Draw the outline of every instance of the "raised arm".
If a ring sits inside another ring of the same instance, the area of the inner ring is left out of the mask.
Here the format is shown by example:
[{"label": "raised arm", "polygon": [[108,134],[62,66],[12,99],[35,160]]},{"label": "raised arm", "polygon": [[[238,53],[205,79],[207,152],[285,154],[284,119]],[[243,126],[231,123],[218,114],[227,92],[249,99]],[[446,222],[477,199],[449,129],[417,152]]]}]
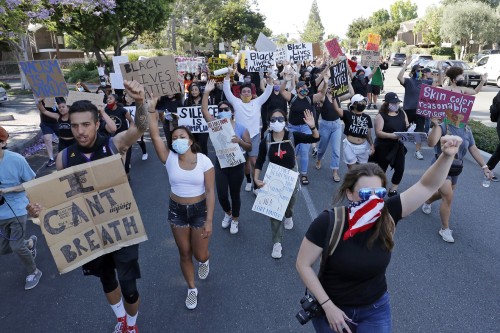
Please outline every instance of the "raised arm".
[{"label": "raised arm", "polygon": [[235,107],[239,99],[235,97],[231,90],[230,76],[232,71],[233,70],[229,68],[229,70],[224,80],[223,87],[223,91],[229,103],[231,103]]},{"label": "raised arm", "polygon": [[401,70],[398,75],[397,78],[401,85],[404,85],[404,75],[406,71],[407,67],[409,64],[411,60],[411,55],[407,57],[403,65]]},{"label": "raised arm", "polygon": [[148,113],[151,115],[148,117],[149,123],[149,131],[152,142],[157,155],[160,160],[162,164],[165,164],[168,157],[169,152],[169,148],[165,144],[161,138],[160,133],[158,126],[158,113],[156,110],[156,105],[158,101],[158,97],[153,97],[149,103],[149,108]]},{"label": "raised arm", "polygon": [[280,93],[281,95],[287,102],[291,100],[291,94],[290,92],[286,90],[286,86],[290,79],[287,73],[284,75],[284,79],[281,83],[280,88]]},{"label": "raised arm", "polygon": [[335,110],[338,114],[341,119],[343,116],[344,110],[338,105],[340,104],[338,98],[335,98],[335,103],[332,103],[333,106]]},{"label": "raised arm", "polygon": [[466,93],[469,95],[474,95],[480,92],[482,88],[487,82],[487,78],[488,74],[486,73],[484,73],[481,78],[482,79],[481,81],[475,89],[465,88],[466,91],[463,92]]},{"label": "raised arm", "polygon": [[60,115],[59,113],[51,112],[45,109],[45,108],[42,104],[42,100],[44,99],[37,99],[37,103],[36,104],[39,111],[43,115],[51,118],[57,120],[59,119]]},{"label": "raised arm", "polygon": [[330,75],[329,70],[328,73],[325,74],[323,82],[320,83],[322,84],[321,88],[317,93],[313,95],[313,103],[318,103],[324,100],[327,91],[329,75]]},{"label": "raised arm", "polygon": [[434,147],[439,141],[442,135],[442,129],[438,121],[440,120],[437,118],[431,118],[431,121],[434,126],[432,127],[427,139],[427,140],[429,147]]},{"label": "raised arm", "polygon": [[215,86],[215,80],[209,80],[206,85],[202,100],[201,110],[204,118],[206,122],[214,121],[214,117],[209,113],[208,109],[210,93],[214,90]]},{"label": "raised arm", "polygon": [[260,96],[255,99],[254,98],[254,102],[261,105],[261,106],[267,101],[273,90],[272,79],[270,75],[268,75],[267,80],[267,85],[264,91]]}]

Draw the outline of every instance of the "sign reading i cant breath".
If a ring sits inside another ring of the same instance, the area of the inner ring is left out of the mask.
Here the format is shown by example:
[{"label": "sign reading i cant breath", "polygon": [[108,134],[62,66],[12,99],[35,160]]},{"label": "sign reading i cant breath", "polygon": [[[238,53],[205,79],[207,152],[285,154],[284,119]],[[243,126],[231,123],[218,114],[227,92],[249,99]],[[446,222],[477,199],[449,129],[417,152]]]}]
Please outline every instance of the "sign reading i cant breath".
[{"label": "sign reading i cant breath", "polygon": [[126,176],[120,154],[106,158],[65,169],[31,181],[23,185],[31,202],[36,202],[45,207],[40,215],[40,227],[60,273],[66,273],[105,254],[113,252],[122,248],[146,241],[147,237],[141,217]]}]

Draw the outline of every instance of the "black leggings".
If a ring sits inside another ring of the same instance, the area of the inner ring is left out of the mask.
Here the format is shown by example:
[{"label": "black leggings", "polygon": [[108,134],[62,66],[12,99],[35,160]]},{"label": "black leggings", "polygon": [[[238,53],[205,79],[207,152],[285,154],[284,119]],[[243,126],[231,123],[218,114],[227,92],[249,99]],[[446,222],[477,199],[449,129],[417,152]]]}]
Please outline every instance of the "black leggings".
[{"label": "black leggings", "polygon": [[132,149],[131,147],[127,150],[126,154],[125,165],[125,170],[127,174],[129,173],[131,160]]},{"label": "black leggings", "polygon": [[[390,143],[388,144],[377,144],[375,151],[375,155],[376,162],[382,169],[385,173],[390,163],[386,158],[390,153],[393,148],[394,148],[394,144]],[[404,150],[400,149],[396,156],[394,165],[392,165],[394,172],[391,180],[392,184],[396,185],[400,184],[404,173],[405,165],[405,157]],[[396,145],[400,144],[396,141],[394,141]]]},{"label": "black leggings", "polygon": [[197,144],[200,146],[201,150],[201,152],[207,156],[208,156],[208,142],[209,134],[207,133],[193,133],[194,136]]},{"label": "black leggings", "polygon": [[139,145],[141,149],[142,153],[142,154],[146,154],[147,153],[146,149],[146,145],[144,141],[144,135],[142,135],[140,141],[137,141],[137,142]]},{"label": "black leggings", "polygon": [[[244,168],[245,162],[233,167],[221,168],[218,159],[215,164],[215,179],[219,203],[225,212],[232,211],[232,216],[236,218],[239,217],[241,205],[240,193],[242,184],[244,177]],[[231,204],[228,198],[228,188],[231,199]]]}]

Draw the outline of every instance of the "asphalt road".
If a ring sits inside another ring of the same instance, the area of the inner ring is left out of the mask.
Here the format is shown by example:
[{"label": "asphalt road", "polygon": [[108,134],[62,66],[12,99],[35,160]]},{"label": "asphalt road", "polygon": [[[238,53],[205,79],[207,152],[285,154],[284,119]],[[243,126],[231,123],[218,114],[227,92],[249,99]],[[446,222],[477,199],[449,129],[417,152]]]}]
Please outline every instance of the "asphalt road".
[{"label": "asphalt road", "polygon": [[[142,303],[138,320],[140,332],[313,332],[311,324],[301,327],[295,318],[304,289],[294,267],[297,252],[308,226],[317,213],[332,206],[331,201],[338,184],[331,181],[331,171],[327,168],[316,170],[311,156],[309,170],[310,183],[300,195],[294,211],[294,229],[285,233],[282,260],[271,259],[272,242],[269,218],[251,211],[254,195],[243,191],[240,231],[236,236],[220,228],[223,213],[217,202],[214,219],[214,234],[211,241],[211,273],[206,281],[196,281],[199,292],[198,308],[193,311],[186,310],[184,303],[187,289],[178,265],[178,253],[167,221],[168,183],[166,173],[148,141],[149,160],[142,161],[139,147],[134,145],[132,158],[131,185],[150,239],[141,245],[140,261],[143,278],[138,283]],[[500,195],[500,183],[494,183],[488,188],[482,188],[482,174],[478,165],[466,160],[454,199],[451,223],[456,243],[446,244],[437,233],[440,227],[438,204],[432,204],[433,212],[428,216],[418,210],[400,222],[396,234],[396,244],[387,274],[388,286],[391,297],[394,332],[497,332],[500,325],[500,251],[498,247],[500,208],[496,204]],[[2,332],[111,332],[116,320],[103,295],[98,279],[83,276],[80,269],[59,275],[39,228],[29,223],[27,233],[39,236],[37,264],[44,273],[40,284],[32,291],[23,291],[25,272],[14,255],[0,256],[0,288],[0,316]],[[424,149],[424,161],[413,159],[414,146],[407,145],[406,169],[400,188],[401,192],[415,183],[429,165],[433,154],[431,149]],[[43,152],[27,159],[39,177],[55,170],[43,166],[46,158]],[[306,205],[307,193],[312,200],[313,206]],[[346,174],[345,164],[341,163],[340,174]],[[330,156],[328,152],[322,165],[327,166]],[[392,87],[386,82],[386,92]]]}]

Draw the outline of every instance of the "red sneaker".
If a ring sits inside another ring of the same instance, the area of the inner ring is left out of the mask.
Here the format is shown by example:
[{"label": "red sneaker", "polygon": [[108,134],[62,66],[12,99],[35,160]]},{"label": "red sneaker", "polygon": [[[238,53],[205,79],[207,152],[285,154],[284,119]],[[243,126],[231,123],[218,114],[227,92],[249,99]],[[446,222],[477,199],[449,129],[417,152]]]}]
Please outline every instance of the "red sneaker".
[{"label": "red sneaker", "polygon": [[117,319],[117,323],[113,332],[114,333],[127,333],[128,331],[127,329],[126,316],[124,316]]},{"label": "red sneaker", "polygon": [[138,329],[137,324],[133,326],[128,326],[126,332],[127,333],[138,333]]}]

